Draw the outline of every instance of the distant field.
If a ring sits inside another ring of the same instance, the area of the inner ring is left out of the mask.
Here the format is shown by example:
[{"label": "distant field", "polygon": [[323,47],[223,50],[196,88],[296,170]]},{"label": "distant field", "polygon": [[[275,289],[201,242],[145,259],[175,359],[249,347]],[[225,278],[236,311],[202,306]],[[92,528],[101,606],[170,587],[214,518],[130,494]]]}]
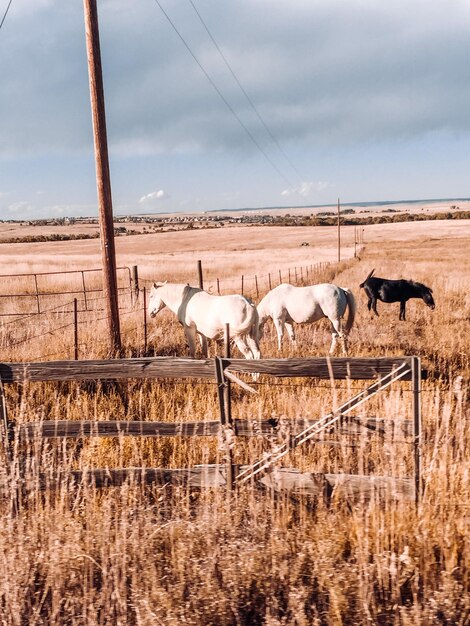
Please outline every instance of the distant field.
[{"label": "distant field", "polygon": [[[207,270],[216,276],[222,271],[224,276],[256,273],[260,267],[279,269],[337,259],[337,227],[280,227],[258,226],[232,226],[217,229],[187,230],[116,238],[117,265],[138,265],[146,277],[167,277],[168,273],[189,280],[195,275],[196,262],[200,259]],[[12,244],[0,244],[0,260],[3,274],[94,268],[101,267],[100,239]],[[365,226],[362,235],[366,243],[377,243],[383,241],[402,242],[416,240],[417,246],[427,244],[434,239],[461,238],[470,237],[470,222],[466,220],[451,220],[371,225]],[[354,227],[343,227],[341,233],[341,259],[351,258],[354,254]],[[31,232],[35,227],[25,226],[23,232]],[[0,233],[6,231],[7,224],[1,224]],[[79,233],[80,226],[67,227]],[[302,246],[303,241],[310,245]]]}]

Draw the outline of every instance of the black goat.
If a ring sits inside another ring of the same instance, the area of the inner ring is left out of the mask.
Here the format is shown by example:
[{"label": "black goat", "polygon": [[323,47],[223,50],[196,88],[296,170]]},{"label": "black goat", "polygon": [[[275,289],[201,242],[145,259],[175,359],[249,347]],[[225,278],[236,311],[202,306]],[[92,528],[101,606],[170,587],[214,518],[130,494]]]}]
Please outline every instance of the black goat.
[{"label": "black goat", "polygon": [[421,298],[430,309],[435,309],[435,304],[432,294],[432,289],[421,283],[410,280],[391,280],[372,276],[375,270],[373,269],[364,282],[360,284],[360,288],[363,288],[368,298],[368,309],[373,311],[377,316],[377,300],[387,303],[400,302],[400,309],[399,320],[405,320],[405,314],[406,302],[411,298]]}]

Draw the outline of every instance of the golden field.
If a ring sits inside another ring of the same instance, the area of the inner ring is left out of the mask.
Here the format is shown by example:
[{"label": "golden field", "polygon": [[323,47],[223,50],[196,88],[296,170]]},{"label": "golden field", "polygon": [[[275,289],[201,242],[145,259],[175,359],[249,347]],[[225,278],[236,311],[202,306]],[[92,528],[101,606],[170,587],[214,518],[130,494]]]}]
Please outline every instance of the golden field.
[{"label": "golden field", "polygon": [[[342,264],[320,270],[314,278],[352,288],[359,308],[350,340],[350,356],[419,355],[429,375],[422,388],[424,495],[418,509],[413,502],[378,497],[349,501],[334,492],[329,500],[284,497],[250,487],[239,489],[228,503],[223,492],[135,486],[97,491],[83,485],[45,492],[33,488],[16,509],[16,476],[25,452],[17,445],[12,469],[2,462],[1,480],[10,473],[12,492],[1,497],[0,553],[3,575],[0,581],[0,624],[264,625],[268,626],[361,624],[398,625],[468,624],[470,620],[469,457],[470,283],[470,226],[467,221],[432,222],[367,226],[364,233],[365,246],[354,260],[353,229],[342,229]],[[261,291],[267,291],[266,276],[322,262],[336,260],[336,228],[233,227],[226,229],[162,233],[117,239],[117,265],[138,265],[143,285],[154,278],[197,283],[196,262],[201,259],[209,286],[219,277],[223,292],[237,290],[243,273],[248,291],[254,287],[247,277],[259,276]],[[10,417],[18,422],[42,419],[142,419],[160,421],[208,420],[217,418],[217,393],[212,383],[162,381],[130,382],[119,386],[33,383],[5,388]],[[329,445],[307,444],[284,459],[282,465],[316,473],[358,473],[408,477],[412,470],[412,448],[398,425],[412,413],[410,383],[398,383],[365,407],[362,414],[387,418],[398,426],[385,436],[333,437]],[[34,480],[39,471],[54,475],[61,470],[98,467],[183,467],[224,461],[216,438],[119,439],[52,443],[33,442],[24,472]],[[320,416],[355,392],[360,382],[260,378],[257,396],[233,390],[233,417],[254,420],[275,415],[287,418]],[[101,259],[98,240],[0,246],[4,274],[99,267]],[[378,305],[380,317],[373,318],[358,287],[373,267],[379,276],[413,278],[433,287],[437,307],[433,312],[418,300],[408,302],[406,322],[398,322],[398,305]],[[31,339],[13,346],[14,324],[2,325],[3,361],[71,357],[71,329],[41,336],[41,315],[27,322]],[[162,312],[149,326],[149,354],[187,356],[182,330],[169,314]],[[282,356],[325,356],[330,344],[329,326],[324,321],[298,329],[297,346],[284,345]],[[80,326],[80,350],[82,358],[103,358],[107,355],[106,332],[98,312]],[[126,356],[143,354],[142,310],[122,314],[121,323]],[[271,448],[272,442],[260,437],[236,442],[235,462],[250,463]],[[261,342],[263,357],[278,356],[273,330]],[[13,293],[16,280],[4,281],[1,293]],[[48,319],[49,330],[60,321]]]}]

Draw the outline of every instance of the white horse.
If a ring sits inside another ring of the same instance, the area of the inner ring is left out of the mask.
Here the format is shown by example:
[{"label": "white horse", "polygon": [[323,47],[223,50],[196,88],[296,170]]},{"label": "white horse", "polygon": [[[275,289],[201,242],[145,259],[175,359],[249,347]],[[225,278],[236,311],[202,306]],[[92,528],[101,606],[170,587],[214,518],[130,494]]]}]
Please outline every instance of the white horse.
[{"label": "white horse", "polygon": [[[332,325],[332,341],[330,349],[330,355],[335,351],[338,337],[343,342],[343,353],[347,354],[347,336],[354,322],[356,307],[354,296],[350,290],[328,283],[302,287],[298,287],[288,284],[281,284],[270,291],[261,301],[258,306],[259,322],[260,328],[259,336],[262,337],[264,324],[270,316],[273,321],[278,335],[278,347],[280,351],[285,327],[291,340],[295,344],[295,334],[293,323],[312,323],[324,317],[328,317]],[[344,329],[342,327],[341,318],[345,313],[347,305],[350,311]]]},{"label": "white horse", "polygon": [[191,357],[195,358],[196,348],[196,336],[199,335],[203,354],[207,358],[207,339],[223,339],[226,324],[229,324],[230,336],[246,359],[260,359],[258,332],[258,314],[254,303],[242,295],[211,295],[197,287],[192,287],[187,284],[180,284],[163,282],[153,283],[150,293],[148,308],[149,316],[154,317],[165,305],[177,316],[178,320],[183,326]]}]

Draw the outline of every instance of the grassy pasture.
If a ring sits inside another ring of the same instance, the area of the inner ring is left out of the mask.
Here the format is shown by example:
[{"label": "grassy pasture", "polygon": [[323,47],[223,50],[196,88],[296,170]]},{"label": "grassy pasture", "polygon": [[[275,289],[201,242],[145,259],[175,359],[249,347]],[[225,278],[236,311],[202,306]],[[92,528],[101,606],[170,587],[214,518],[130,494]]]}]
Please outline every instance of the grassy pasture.
[{"label": "grassy pasture", "polygon": [[[353,261],[350,233],[345,232],[345,260],[337,270],[327,270],[318,279],[353,288],[358,304],[357,322],[351,334],[351,353],[356,356],[418,354],[431,375],[423,384],[425,497],[419,511],[409,502],[373,499],[368,502],[347,502],[333,494],[331,502],[294,500],[249,489],[239,491],[228,505],[222,492],[191,493],[182,489],[126,487],[99,492],[84,486],[43,493],[33,488],[14,516],[10,496],[0,500],[1,624],[280,625],[382,624],[387,625],[467,624],[470,620],[469,571],[469,410],[468,377],[470,367],[468,226],[432,222],[368,227],[362,257]],[[196,280],[196,260],[202,258],[208,282],[218,277],[236,285],[240,275],[261,274],[336,258],[334,229],[239,229],[145,235],[118,241],[118,264],[138,264],[143,279]],[[216,392],[213,384],[130,381],[120,386],[30,383],[22,388],[6,388],[10,416],[20,422],[48,418],[89,419],[208,420],[217,416]],[[398,383],[363,409],[361,414],[394,419],[398,426],[384,436],[333,437],[330,445],[309,444],[291,453],[282,464],[313,472],[409,475],[412,467],[411,449],[398,425],[411,415],[410,383]],[[27,474],[88,467],[183,467],[224,460],[216,438],[94,439],[76,442],[33,444]],[[273,415],[289,418],[320,416],[354,392],[358,382],[282,379],[274,382],[261,378],[256,397],[234,388],[234,418],[256,419]],[[380,317],[373,319],[357,286],[374,266],[378,276],[414,278],[433,287],[437,306],[433,313],[420,301],[409,301],[406,322],[398,322],[398,305],[378,305]],[[28,258],[13,255],[14,244],[0,252],[26,271],[100,265],[96,241],[30,245]],[[9,348],[5,329],[2,360],[28,360],[51,353],[57,358],[70,358],[70,342],[65,331]],[[151,326],[149,345],[154,354],[187,356],[182,331],[171,316],[162,312]],[[329,325],[324,322],[298,329],[297,347],[285,343],[282,356],[324,356],[330,345]],[[98,314],[81,328],[81,349],[88,359],[106,356],[106,334]],[[121,318],[126,354],[138,353],[143,340],[138,312]],[[238,442],[234,460],[242,463],[258,458],[272,443],[260,437]],[[270,326],[261,346],[264,356],[277,356],[275,335]],[[8,471],[3,461],[0,471],[2,480]],[[15,469],[23,457],[16,449]]]}]

